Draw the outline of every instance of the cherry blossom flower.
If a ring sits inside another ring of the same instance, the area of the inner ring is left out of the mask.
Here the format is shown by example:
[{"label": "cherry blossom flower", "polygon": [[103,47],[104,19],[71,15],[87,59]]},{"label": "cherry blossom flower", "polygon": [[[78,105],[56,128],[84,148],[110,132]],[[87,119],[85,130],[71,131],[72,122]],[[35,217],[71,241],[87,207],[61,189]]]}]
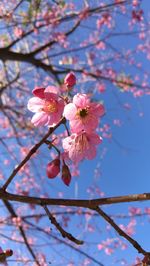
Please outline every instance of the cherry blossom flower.
[{"label": "cherry blossom flower", "polygon": [[129,207],[129,211],[130,215],[134,215],[132,216],[137,215],[141,215],[141,208],[131,207]]},{"label": "cherry blossom flower", "polygon": [[145,211],[149,216],[150,214],[150,207],[146,207],[145,210]]},{"label": "cherry blossom flower", "polygon": [[12,220],[13,225],[16,225],[14,226],[18,227],[22,226],[22,221],[21,217],[13,217]]},{"label": "cherry blossom flower", "polygon": [[98,125],[99,121],[99,118],[104,115],[105,112],[103,104],[92,102],[90,102],[90,98],[85,94],[83,94],[77,93],[73,98],[73,103],[70,103],[65,106],[64,111],[64,117],[70,121],[70,126],[73,133],[77,133],[81,131],[81,130],[85,130],[87,132],[91,132],[95,130]]},{"label": "cherry blossom flower", "polygon": [[96,45],[96,48],[99,49],[105,50],[106,48],[106,46],[104,42],[103,41],[99,41]]},{"label": "cherry blossom flower", "polygon": [[102,250],[104,248],[103,244],[98,244],[97,246],[98,250]]},{"label": "cherry blossom flower", "polygon": [[21,38],[23,34],[23,30],[21,28],[17,27],[14,28],[14,33],[15,37],[20,38]]},{"label": "cherry blossom flower", "polygon": [[31,121],[35,126],[42,126],[46,125],[48,126],[52,126],[56,125],[59,121],[62,115],[64,107],[64,100],[59,97],[58,90],[56,87],[52,86],[48,86],[46,89],[38,87],[33,90],[33,94],[37,97],[30,98],[27,106],[29,110],[35,113]]},{"label": "cherry blossom flower", "polygon": [[102,84],[98,84],[97,88],[98,92],[103,93],[107,90],[106,89],[105,84],[101,83]]},{"label": "cherry blossom flower", "polygon": [[96,155],[96,146],[102,142],[102,140],[100,136],[95,133],[93,133],[89,134],[84,131],[79,132],[81,133],[75,133],[68,137],[64,139],[63,140],[62,144],[65,151],[68,152],[68,155],[71,160],[76,163],[77,163],[86,158],[90,160],[92,160]]},{"label": "cherry blossom flower", "polygon": [[107,255],[111,255],[114,251],[112,248],[106,247],[105,250],[104,250]]}]

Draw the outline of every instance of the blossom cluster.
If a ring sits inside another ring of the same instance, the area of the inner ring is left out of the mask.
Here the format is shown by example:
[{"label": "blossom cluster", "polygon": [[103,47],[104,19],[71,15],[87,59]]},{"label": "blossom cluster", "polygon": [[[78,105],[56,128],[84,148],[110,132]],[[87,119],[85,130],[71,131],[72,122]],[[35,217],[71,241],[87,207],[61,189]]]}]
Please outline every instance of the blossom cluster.
[{"label": "blossom cluster", "polygon": [[104,106],[99,103],[91,102],[89,96],[84,94],[77,93],[73,98],[73,102],[65,105],[63,114],[66,119],[69,120],[70,128],[72,134],[63,140],[63,146],[64,150],[68,153],[69,157],[73,162],[77,163],[85,158],[89,159],[93,159],[96,155],[96,146],[102,142],[102,138],[97,135],[95,131],[99,123],[100,117],[104,115]]},{"label": "blossom cluster", "polygon": [[[53,86],[49,86],[45,88],[41,87],[36,87],[33,91],[33,96],[28,102],[28,109],[35,113],[32,118],[31,122],[37,127],[47,125],[45,126],[53,127],[59,122],[62,117],[65,117],[66,121],[69,121],[70,131],[67,138],[66,136],[62,141],[62,146],[64,150],[63,154],[70,160],[74,163],[78,163],[84,159],[93,159],[96,155],[96,149],[97,145],[101,143],[102,139],[96,132],[97,127],[100,121],[100,118],[104,115],[105,111],[104,107],[102,103],[92,102],[88,94],[78,93],[74,96],[72,101],[68,97],[60,95],[60,90]],[[71,179],[71,175],[69,169],[64,160],[64,156],[60,156],[60,153],[59,156],[47,165],[47,176],[50,178],[54,178],[59,174],[60,170],[60,158],[63,162],[62,171],[62,179],[65,184],[69,185]],[[69,93],[73,88],[76,83],[76,76],[71,72],[64,78],[64,83]]]}]

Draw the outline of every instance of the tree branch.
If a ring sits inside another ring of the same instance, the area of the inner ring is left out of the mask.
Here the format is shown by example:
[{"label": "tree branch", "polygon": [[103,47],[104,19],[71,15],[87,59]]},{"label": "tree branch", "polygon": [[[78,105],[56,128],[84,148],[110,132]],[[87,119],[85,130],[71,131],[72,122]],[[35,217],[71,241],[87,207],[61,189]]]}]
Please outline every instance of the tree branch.
[{"label": "tree branch", "polygon": [[0,190],[0,199],[2,199],[12,201],[25,203],[38,205],[42,205],[61,206],[69,206],[89,208],[93,208],[99,205],[107,205],[121,203],[129,202],[144,201],[150,200],[150,193],[136,194],[123,196],[113,197],[101,198],[90,200],[81,200],[67,199],[47,198],[34,197],[26,196],[21,195],[13,194],[6,192],[2,187]]},{"label": "tree branch", "polygon": [[49,218],[49,219],[51,222],[57,229],[61,234],[64,239],[65,237],[69,239],[71,241],[79,245],[83,244],[84,242],[80,240],[77,239],[69,233],[62,228],[60,224],[59,224],[55,218],[51,213],[47,207],[46,205],[42,205],[42,206],[44,209],[46,213]]},{"label": "tree branch", "polygon": [[126,239],[137,251],[145,256],[146,255],[150,255],[150,252],[146,252],[139,244],[139,243],[132,238],[127,234],[115,223],[113,219],[108,216],[104,211],[97,206],[94,208],[90,208],[96,211],[101,216],[113,227],[118,234]]}]

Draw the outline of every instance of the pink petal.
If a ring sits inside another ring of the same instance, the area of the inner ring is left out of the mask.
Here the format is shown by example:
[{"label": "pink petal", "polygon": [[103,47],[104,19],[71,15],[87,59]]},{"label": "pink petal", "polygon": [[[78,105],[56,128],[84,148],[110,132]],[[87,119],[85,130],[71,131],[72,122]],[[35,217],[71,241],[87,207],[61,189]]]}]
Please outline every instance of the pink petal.
[{"label": "pink petal", "polygon": [[38,112],[42,109],[44,104],[44,100],[41,99],[37,97],[32,97],[34,98],[29,99],[27,106],[28,109],[32,112]]},{"label": "pink petal", "polygon": [[98,127],[98,122],[99,122],[97,118],[98,117],[96,117],[92,115],[90,113],[86,122],[83,122],[84,129],[83,127],[83,129],[87,132],[91,132],[96,129],[97,125]]},{"label": "pink petal", "polygon": [[79,152],[78,150],[74,149],[70,149],[69,152],[69,157],[73,162],[77,163],[81,161],[84,157],[84,154]]},{"label": "pink petal", "polygon": [[91,144],[97,145],[102,143],[102,139],[98,134],[92,133],[93,134],[88,134],[88,137]]},{"label": "pink petal", "polygon": [[64,109],[64,113],[63,114],[66,119],[71,120],[75,118],[77,112],[77,108],[76,107],[73,103],[70,103],[66,105]]},{"label": "pink petal", "polygon": [[91,106],[90,110],[91,108],[91,113],[95,114],[95,116],[103,116],[105,113],[105,109],[103,104],[99,104],[91,103],[90,106]]},{"label": "pink petal", "polygon": [[48,120],[47,125],[51,126],[55,126],[59,121],[61,117],[62,116],[58,113],[54,113],[48,116]]},{"label": "pink petal", "polygon": [[73,103],[78,107],[83,108],[89,105],[90,101],[89,97],[85,94],[81,94],[80,93],[76,94],[73,98]]},{"label": "pink petal", "polygon": [[43,99],[45,98],[44,93],[45,88],[39,87],[35,87],[35,88],[32,92],[34,95],[35,96],[40,98]]},{"label": "pink petal", "polygon": [[95,146],[92,146],[87,150],[85,155],[87,159],[91,160],[96,157],[96,150]]},{"label": "pink petal", "polygon": [[34,114],[34,116],[32,118],[31,122],[36,126],[43,126],[47,124],[48,119],[48,115],[47,114],[43,112],[41,112]]},{"label": "pink petal", "polygon": [[58,108],[59,106],[58,111],[62,114],[64,110],[64,100],[60,99],[58,101]]},{"label": "pink petal", "polygon": [[66,150],[70,149],[72,142],[71,137],[67,137],[63,139],[62,144],[64,150]]},{"label": "pink petal", "polygon": [[47,88],[46,86],[45,92],[48,93],[46,92],[51,93],[58,94],[59,93],[59,89],[57,87],[53,86],[48,86]]},{"label": "pink petal", "polygon": [[58,95],[54,93],[46,92],[44,90],[44,95],[46,100],[49,101],[53,100],[57,101],[58,99]]},{"label": "pink petal", "polygon": [[103,104],[99,104],[98,111],[100,116],[103,116],[105,113],[105,109]]},{"label": "pink petal", "polygon": [[78,133],[82,131],[83,129],[84,131],[84,126],[81,120],[79,119],[74,119],[76,120],[71,120],[70,123],[71,131],[74,133]]}]

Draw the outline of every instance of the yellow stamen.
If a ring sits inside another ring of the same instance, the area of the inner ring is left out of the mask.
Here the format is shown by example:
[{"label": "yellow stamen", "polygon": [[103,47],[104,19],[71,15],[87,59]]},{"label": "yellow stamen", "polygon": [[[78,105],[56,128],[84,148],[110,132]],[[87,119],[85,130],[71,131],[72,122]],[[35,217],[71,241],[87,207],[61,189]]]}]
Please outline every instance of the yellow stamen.
[{"label": "yellow stamen", "polygon": [[83,151],[88,149],[89,147],[88,139],[87,138],[86,134],[83,133],[83,134],[78,137],[76,141],[76,148],[78,151],[78,152],[82,153]]},{"label": "yellow stamen", "polygon": [[54,100],[50,101],[45,102],[45,107],[44,105],[43,111],[46,112],[52,113],[57,112],[57,102]]}]

